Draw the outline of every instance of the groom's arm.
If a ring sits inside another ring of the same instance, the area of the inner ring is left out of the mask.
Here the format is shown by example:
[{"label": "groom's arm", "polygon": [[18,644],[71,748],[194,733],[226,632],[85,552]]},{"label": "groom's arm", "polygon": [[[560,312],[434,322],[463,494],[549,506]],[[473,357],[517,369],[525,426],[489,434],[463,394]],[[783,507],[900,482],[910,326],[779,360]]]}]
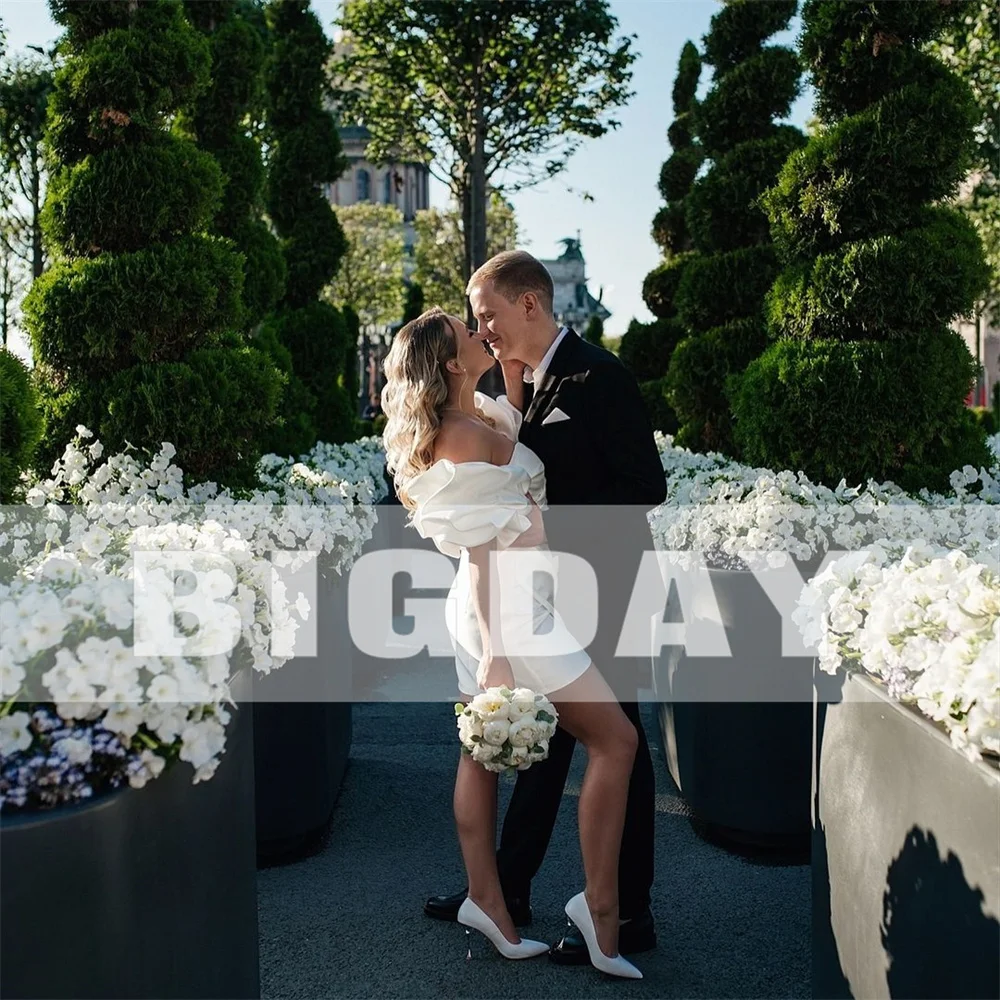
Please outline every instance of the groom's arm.
[{"label": "groom's arm", "polygon": [[602,482],[600,492],[602,503],[654,507],[666,500],[665,477],[647,411],[635,378],[621,363],[608,362],[592,367],[587,379],[587,403],[593,419],[593,444],[599,460]]}]

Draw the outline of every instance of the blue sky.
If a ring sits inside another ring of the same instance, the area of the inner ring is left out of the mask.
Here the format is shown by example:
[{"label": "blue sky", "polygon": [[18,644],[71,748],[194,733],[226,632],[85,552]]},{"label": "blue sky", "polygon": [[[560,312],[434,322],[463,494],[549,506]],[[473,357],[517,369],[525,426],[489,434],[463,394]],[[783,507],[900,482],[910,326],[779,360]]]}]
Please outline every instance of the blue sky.
[{"label": "blue sky", "polygon": [[[544,259],[560,253],[559,238],[581,235],[591,291],[596,295],[603,285],[605,303],[613,313],[605,328],[609,334],[622,334],[632,317],[652,319],[641,298],[642,279],[659,261],[659,252],[649,233],[651,220],[662,203],[656,186],[660,168],[669,151],[665,133],[672,113],[670,96],[681,48],[688,38],[698,44],[719,4],[714,0],[610,0],[621,32],[638,35],[635,45],[638,52],[631,88],[637,93],[617,115],[622,127],[598,140],[590,140],[577,152],[561,176],[538,188],[522,191],[513,197],[524,248]],[[4,0],[2,15],[12,50],[31,44],[49,45],[60,34],[43,0]],[[338,0],[313,0],[313,7],[330,35]],[[812,96],[806,92],[794,106],[789,120],[802,128],[811,112]],[[793,22],[792,30],[775,37],[775,41],[793,45],[797,24]],[[443,204],[446,196],[442,185],[433,184],[432,203]],[[710,82],[707,69],[702,76],[703,89]],[[581,192],[588,192],[594,200],[585,202]]]}]

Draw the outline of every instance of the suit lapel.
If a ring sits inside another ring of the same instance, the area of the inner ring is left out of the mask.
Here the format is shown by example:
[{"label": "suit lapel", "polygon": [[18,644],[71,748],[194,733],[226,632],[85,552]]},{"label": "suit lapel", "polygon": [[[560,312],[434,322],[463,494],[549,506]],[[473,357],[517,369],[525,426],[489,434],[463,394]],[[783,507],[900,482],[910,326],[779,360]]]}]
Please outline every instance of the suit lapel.
[{"label": "suit lapel", "polygon": [[540,383],[534,390],[532,397],[524,416],[524,423],[530,423],[539,412],[543,411],[548,401],[562,377],[570,370],[572,358],[579,338],[573,329],[569,328],[553,355],[551,362]]}]

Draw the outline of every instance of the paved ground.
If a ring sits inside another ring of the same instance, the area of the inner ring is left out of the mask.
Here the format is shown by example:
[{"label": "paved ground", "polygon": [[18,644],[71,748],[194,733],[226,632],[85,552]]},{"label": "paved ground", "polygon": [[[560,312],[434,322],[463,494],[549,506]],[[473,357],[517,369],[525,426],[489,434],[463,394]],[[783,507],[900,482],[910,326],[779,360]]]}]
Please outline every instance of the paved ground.
[{"label": "paved ground", "polygon": [[[420,910],[426,895],[458,889],[464,882],[451,815],[451,786],[457,751],[450,706],[439,703],[356,705],[353,755],[326,848],[308,860],[259,873],[262,997],[267,998],[385,998],[475,997],[568,998],[808,997],[810,993],[810,868],[754,865],[698,840],[685,817],[686,809],[663,764],[658,730],[651,710],[645,720],[658,772],[657,881],[653,903],[660,943],[657,951],[635,957],[646,978],[638,983],[609,979],[590,967],[561,969],[544,958],[514,963],[500,958],[484,938],[474,937],[473,960],[467,962],[464,928],[426,918]],[[533,890],[534,921],[529,936],[556,941],[565,925],[561,906],[583,886],[574,812],[586,755],[578,749],[553,841]],[[502,781],[502,807],[513,782]]]}]

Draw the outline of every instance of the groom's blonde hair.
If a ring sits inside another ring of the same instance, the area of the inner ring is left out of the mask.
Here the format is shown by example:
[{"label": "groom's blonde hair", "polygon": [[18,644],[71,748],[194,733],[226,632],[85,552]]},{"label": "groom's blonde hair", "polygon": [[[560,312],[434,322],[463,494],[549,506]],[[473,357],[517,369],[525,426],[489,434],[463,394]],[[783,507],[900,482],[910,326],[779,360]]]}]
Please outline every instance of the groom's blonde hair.
[{"label": "groom's blonde hair", "polygon": [[475,289],[489,283],[506,301],[515,302],[526,292],[532,292],[537,295],[543,308],[551,315],[553,308],[554,289],[551,276],[542,263],[525,251],[515,250],[500,252],[484,264],[471,276],[466,291],[470,296]]}]

